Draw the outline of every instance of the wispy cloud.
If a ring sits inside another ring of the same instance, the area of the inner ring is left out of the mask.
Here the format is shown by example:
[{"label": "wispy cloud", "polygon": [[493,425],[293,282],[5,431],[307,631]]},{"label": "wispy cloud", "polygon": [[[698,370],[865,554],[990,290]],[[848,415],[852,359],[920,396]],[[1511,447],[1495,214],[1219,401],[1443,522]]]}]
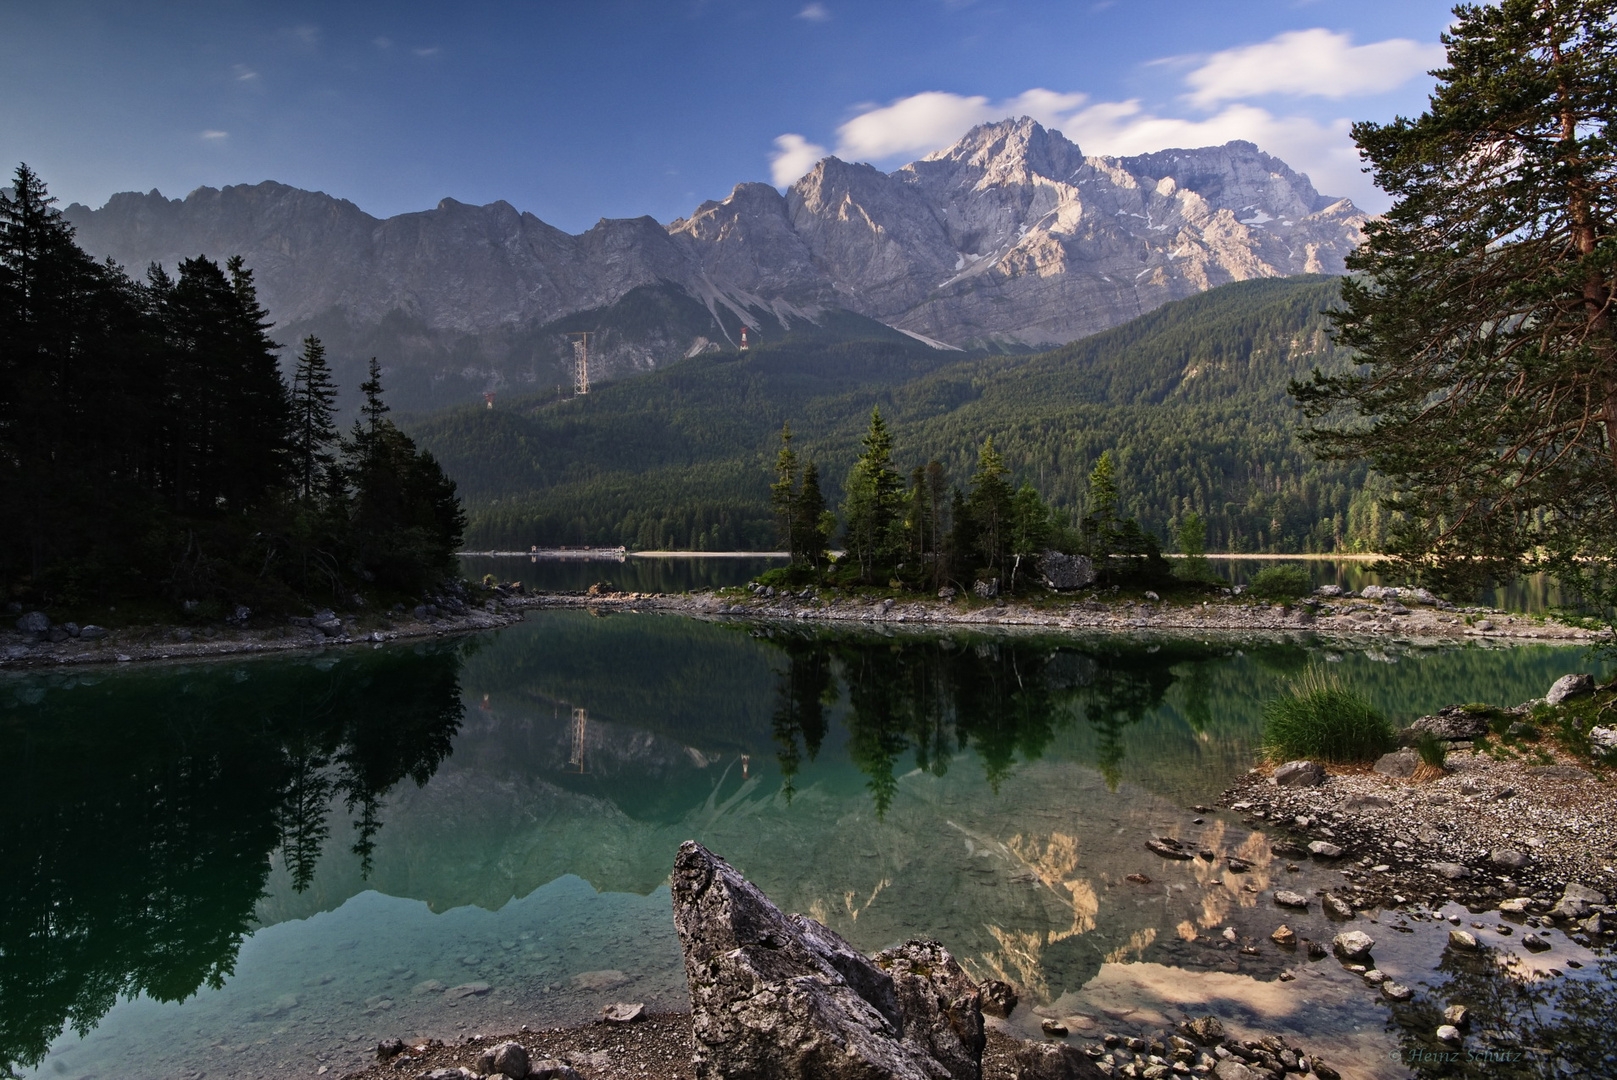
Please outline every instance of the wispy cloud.
[{"label": "wispy cloud", "polygon": [[373,39],[373,43],[376,48],[383,51],[390,50],[394,43],[389,37],[383,36],[378,36]]},{"label": "wispy cloud", "polygon": [[252,82],[258,80],[260,77],[258,72],[238,63],[232,66],[235,79],[240,82]]},{"label": "wispy cloud", "polygon": [[322,32],[318,26],[311,24],[300,24],[283,31],[284,35],[300,48],[306,51],[312,51],[318,48],[322,39]]},{"label": "wispy cloud", "polygon": [[440,47],[433,46],[431,47],[421,47],[412,49],[412,53],[418,57],[426,58],[438,55],[441,51]]},{"label": "wispy cloud", "polygon": [[822,22],[827,21],[831,18],[831,14],[824,4],[819,2],[810,2],[797,13],[796,18],[812,22]]},{"label": "wispy cloud", "polygon": [[211,142],[224,140],[229,137],[229,133],[225,131],[221,130],[208,129],[201,132],[199,136],[202,140]]},{"label": "wispy cloud", "polygon": [[1356,47],[1349,35],[1316,28],[1283,33],[1267,41],[1214,53],[1186,76],[1189,102],[1201,107],[1213,107],[1223,102],[1273,94],[1326,97],[1332,99],[1385,92],[1445,62],[1444,46],[1397,38]]},{"label": "wispy cloud", "polygon": [[776,185],[782,187],[789,185],[808,172],[822,158],[829,153],[825,147],[808,141],[798,134],[788,133],[777,137],[774,141],[775,148],[770,157],[772,178]]}]

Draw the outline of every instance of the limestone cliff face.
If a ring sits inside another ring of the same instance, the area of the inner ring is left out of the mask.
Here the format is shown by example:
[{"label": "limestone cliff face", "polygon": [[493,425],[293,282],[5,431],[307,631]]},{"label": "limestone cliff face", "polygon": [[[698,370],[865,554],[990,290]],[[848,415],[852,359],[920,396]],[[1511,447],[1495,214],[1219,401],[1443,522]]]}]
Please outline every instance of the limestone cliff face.
[{"label": "limestone cliff face", "polygon": [[[75,204],[66,211],[86,249],[140,272],[148,263],[242,254],[255,272],[265,304],[283,328],[337,316],[358,327],[403,317],[440,343],[461,336],[509,336],[612,305],[642,286],[683,291],[711,315],[710,326],[683,325],[670,337],[667,361],[728,337],[725,326],[774,318],[774,334],[827,308],[846,309],[949,344],[1059,344],[1111,327],[1164,303],[1230,281],[1307,272],[1341,274],[1366,218],[1351,202],[1320,197],[1306,178],[1247,142],[1121,158],[1090,157],[1061,135],[1025,118],[977,127],[952,147],[889,173],[828,157],[784,193],[752,182],[664,227],[650,218],[607,220],[574,237],[500,201],[480,208],[446,199],[430,210],[378,220],[346,201],[273,183],[198,189],[180,201],[156,193],[116,195],[99,211]],[[647,366],[648,357],[625,355],[624,370]]]}]

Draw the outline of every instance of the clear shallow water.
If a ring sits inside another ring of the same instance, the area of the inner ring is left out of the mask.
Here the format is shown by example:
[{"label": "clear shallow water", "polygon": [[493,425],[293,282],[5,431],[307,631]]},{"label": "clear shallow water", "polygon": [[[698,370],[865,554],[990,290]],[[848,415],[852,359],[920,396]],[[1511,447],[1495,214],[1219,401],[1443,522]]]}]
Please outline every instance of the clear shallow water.
[{"label": "clear shallow water", "polygon": [[[810,912],[870,951],[920,933],[941,938],[976,975],[1009,975],[1078,1031],[1144,1027],[1208,1006],[1234,1024],[1293,1032],[1359,1076],[1405,1076],[1400,1059],[1455,991],[1434,991],[1394,1014],[1334,961],[1308,963],[1270,948],[1251,958],[1218,947],[1224,925],[1260,939],[1285,920],[1305,936],[1329,937],[1321,919],[1278,913],[1263,894],[1277,883],[1307,891],[1338,879],[1309,865],[1292,875],[1268,856],[1267,839],[1216,813],[1196,827],[1189,805],[1210,801],[1253,760],[1261,701],[1309,663],[1323,660],[1401,719],[1456,701],[1518,702],[1586,663],[1579,649],[1323,652],[1299,640],[1125,640],[1036,634],[811,633],[717,625],[672,617],[546,612],[508,630],[453,645],[132,670],[8,677],[0,683],[0,747],[14,771],[0,798],[0,857],[10,900],[0,921],[0,1050],[42,1076],[257,1076],[356,1067],[378,1039],[573,1022],[618,999],[679,1008],[685,995],[665,880],[679,841],[695,837],[730,859],[787,909]],[[1413,983],[1467,979],[1479,999],[1521,985],[1485,972],[1437,973],[1441,934],[1371,931],[1381,967]],[[1149,833],[1172,833],[1256,862],[1244,876],[1202,863],[1167,864],[1142,848]],[[1577,951],[1557,939],[1558,962]]]}]

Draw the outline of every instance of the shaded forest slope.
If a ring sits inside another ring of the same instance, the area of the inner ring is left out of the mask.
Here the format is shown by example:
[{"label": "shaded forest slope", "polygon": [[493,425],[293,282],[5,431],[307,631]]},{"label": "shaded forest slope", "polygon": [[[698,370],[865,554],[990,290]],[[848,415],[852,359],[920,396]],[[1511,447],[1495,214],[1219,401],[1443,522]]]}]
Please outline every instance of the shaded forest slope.
[{"label": "shaded forest slope", "polygon": [[1361,468],[1316,462],[1295,436],[1297,417],[1285,391],[1289,378],[1347,362],[1330,340],[1325,312],[1337,299],[1337,278],[1302,276],[1231,284],[1166,306],[1112,330],[1042,354],[965,357],[902,341],[786,342],[749,351],[702,355],[579,398],[510,400],[493,409],[461,408],[409,420],[408,429],[440,459],[469,502],[468,545],[479,548],[558,544],[624,544],[636,548],[757,549],[774,546],[767,487],[782,423],[791,422],[800,452],[818,462],[834,504],[873,406],[880,408],[896,434],[896,462],[905,470],[937,457],[961,486],[975,466],[977,447],[991,434],[1013,472],[1029,479],[1058,509],[1078,513],[1089,472],[1107,448],[1121,465],[1123,511],[1162,536],[1171,536],[1182,514],[1195,509],[1205,517],[1212,550],[1325,551],[1376,545],[1381,526]]}]

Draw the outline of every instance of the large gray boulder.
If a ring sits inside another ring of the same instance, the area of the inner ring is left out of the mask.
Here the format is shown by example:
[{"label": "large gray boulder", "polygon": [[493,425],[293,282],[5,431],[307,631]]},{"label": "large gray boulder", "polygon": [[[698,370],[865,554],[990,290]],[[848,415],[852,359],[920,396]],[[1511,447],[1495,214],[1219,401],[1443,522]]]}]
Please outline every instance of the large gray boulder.
[{"label": "large gray boulder", "polygon": [[1433,735],[1440,739],[1449,740],[1471,739],[1488,733],[1487,717],[1466,711],[1463,706],[1452,706],[1432,715],[1419,718],[1409,728],[1410,737],[1405,745],[1413,745],[1415,738],[1424,733]]},{"label": "large gray boulder", "polygon": [[1420,757],[1415,750],[1400,750],[1385,754],[1376,761],[1373,767],[1374,772],[1396,778],[1407,778],[1412,776],[1420,764]]},{"label": "large gray boulder", "polygon": [[727,863],[690,840],[681,846],[671,877],[675,923],[681,941],[691,997],[695,1074],[702,1080],[980,1080],[985,1037],[978,990],[942,945],[914,940],[868,959],[830,929],[802,915],[785,915]]},{"label": "large gray boulder", "polygon": [[1562,677],[1555,682],[1546,694],[1545,700],[1548,705],[1557,705],[1572,697],[1595,692],[1595,681],[1593,675],[1585,674],[1570,674]]},{"label": "large gray boulder", "polygon": [[1326,775],[1324,767],[1316,762],[1304,760],[1286,762],[1274,770],[1273,778],[1278,786],[1295,787],[1313,787],[1325,783]]},{"label": "large gray boulder", "polygon": [[1046,585],[1054,590],[1070,590],[1084,587],[1093,583],[1096,577],[1092,562],[1088,557],[1080,555],[1068,555],[1052,550],[1047,550],[1039,558],[1039,569]]},{"label": "large gray boulder", "polygon": [[16,629],[20,632],[27,634],[42,635],[48,633],[51,628],[51,620],[43,612],[33,611],[25,614],[16,620]]}]

